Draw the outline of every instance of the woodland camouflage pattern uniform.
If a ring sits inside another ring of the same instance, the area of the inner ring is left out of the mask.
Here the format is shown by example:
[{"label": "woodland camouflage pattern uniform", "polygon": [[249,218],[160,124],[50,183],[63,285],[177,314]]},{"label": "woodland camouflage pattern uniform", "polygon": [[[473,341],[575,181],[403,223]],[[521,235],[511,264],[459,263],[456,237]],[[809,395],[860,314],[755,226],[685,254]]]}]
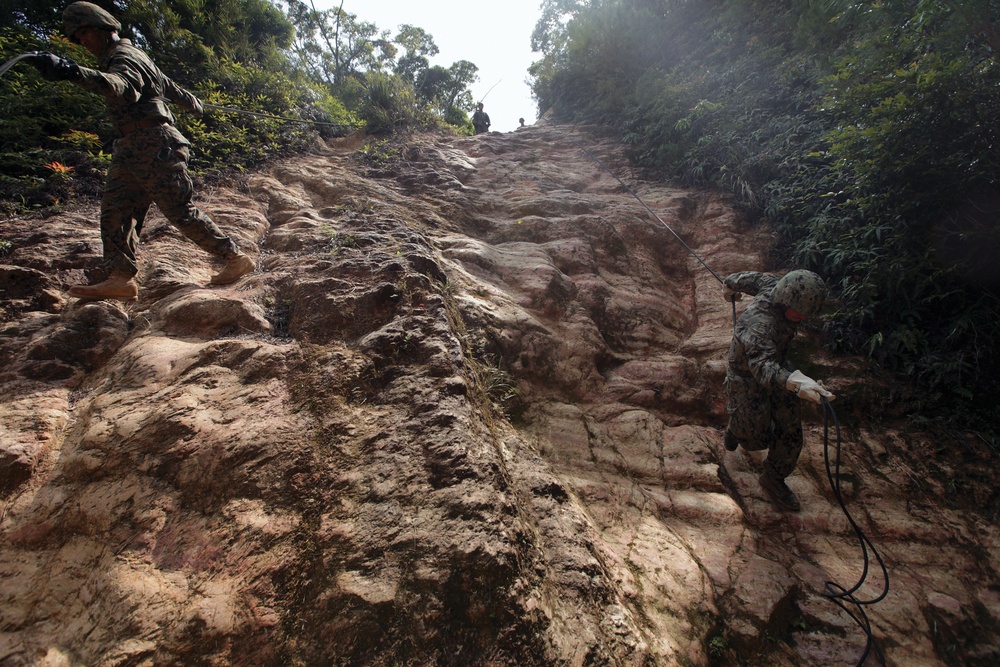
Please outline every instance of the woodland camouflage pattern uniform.
[{"label": "woodland camouflage pattern uniform", "polygon": [[780,280],[772,275],[755,272],[742,272],[729,275],[723,282],[728,289],[756,296],[738,319],[729,352],[726,382],[728,396],[729,430],[747,450],[769,449],[763,465],[765,473],[781,481],[792,473],[797,463],[803,443],[799,397],[785,387],[792,372],[787,365],[788,350],[798,325],[786,317],[785,312],[791,302],[799,305],[806,314],[812,315],[819,311],[825,298],[825,287],[817,294],[815,287],[818,276],[804,270],[789,274],[781,304],[774,301],[774,289]]},{"label": "woodland camouflage pattern uniform", "polygon": [[151,203],[155,202],[166,218],[201,248],[218,258],[227,260],[238,253],[235,244],[211,219],[192,204],[193,184],[187,169],[190,143],[173,125],[174,118],[166,102],[174,102],[184,109],[200,114],[203,108],[198,99],[161,72],[145,53],[133,46],[129,39],[121,39],[99,58],[99,71],[82,67],[76,84],[105,98],[110,119],[122,136],[114,142],[112,160],[101,205],[100,222],[106,268],[133,276],[137,274],[136,251],[143,221]]}]

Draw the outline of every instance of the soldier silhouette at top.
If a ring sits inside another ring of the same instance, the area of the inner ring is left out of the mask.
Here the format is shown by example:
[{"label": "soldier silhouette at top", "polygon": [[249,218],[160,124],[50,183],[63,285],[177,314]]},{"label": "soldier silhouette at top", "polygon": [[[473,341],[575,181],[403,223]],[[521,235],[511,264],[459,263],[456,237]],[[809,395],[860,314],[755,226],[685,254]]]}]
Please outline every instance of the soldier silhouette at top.
[{"label": "soldier silhouette at top", "polygon": [[484,106],[482,102],[477,104],[477,108],[473,115],[472,120],[474,128],[474,134],[478,135],[488,132],[491,123],[489,115],[484,110]]}]

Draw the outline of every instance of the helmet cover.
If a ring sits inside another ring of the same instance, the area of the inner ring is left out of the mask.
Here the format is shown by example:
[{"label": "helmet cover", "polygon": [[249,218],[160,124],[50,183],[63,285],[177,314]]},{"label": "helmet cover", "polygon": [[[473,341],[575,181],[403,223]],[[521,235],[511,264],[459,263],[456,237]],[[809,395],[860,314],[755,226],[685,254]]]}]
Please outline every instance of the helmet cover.
[{"label": "helmet cover", "polygon": [[815,316],[821,310],[827,295],[827,288],[822,278],[815,273],[805,270],[796,270],[790,272],[780,279],[773,289],[771,296],[773,302],[809,317]]},{"label": "helmet cover", "polygon": [[95,4],[88,2],[78,1],[70,4],[63,12],[64,34],[73,41],[77,41],[75,35],[83,28],[92,27],[102,29],[110,32],[121,30],[121,23],[104,9]]}]

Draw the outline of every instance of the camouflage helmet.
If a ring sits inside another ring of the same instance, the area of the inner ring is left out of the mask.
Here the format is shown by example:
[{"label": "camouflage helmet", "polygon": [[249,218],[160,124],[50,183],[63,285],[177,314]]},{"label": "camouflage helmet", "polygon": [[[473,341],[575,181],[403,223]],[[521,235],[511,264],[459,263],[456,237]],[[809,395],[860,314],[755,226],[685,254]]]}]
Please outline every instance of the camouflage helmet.
[{"label": "camouflage helmet", "polygon": [[771,296],[772,301],[786,308],[794,310],[808,317],[814,316],[819,313],[825,301],[827,294],[827,288],[822,278],[815,273],[805,270],[795,270],[787,274],[779,280],[773,289]]},{"label": "camouflage helmet", "polygon": [[104,9],[95,4],[88,2],[78,1],[67,6],[63,13],[64,34],[76,43],[76,33],[84,28],[91,27],[102,29],[110,32],[121,30],[121,23]]}]

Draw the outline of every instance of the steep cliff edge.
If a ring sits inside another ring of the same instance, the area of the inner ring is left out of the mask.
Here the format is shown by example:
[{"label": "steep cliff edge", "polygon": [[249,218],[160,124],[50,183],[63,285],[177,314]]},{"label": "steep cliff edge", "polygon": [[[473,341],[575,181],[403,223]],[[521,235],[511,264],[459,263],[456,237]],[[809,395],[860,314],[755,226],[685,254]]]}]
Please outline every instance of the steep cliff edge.
[{"label": "steep cliff edge", "polygon": [[[64,292],[101,253],[94,209],[3,223],[12,251],[0,260],[3,322],[0,332],[0,665],[853,665],[864,647],[864,636],[848,616],[822,596],[826,580],[852,586],[864,565],[860,548],[827,486],[819,413],[807,410],[806,450],[790,485],[804,502],[800,515],[777,512],[756,487],[760,455],[725,451],[723,370],[733,319],[716,280],[581,147],[601,157],[719,273],[766,268],[767,230],[746,230],[720,199],[634,178],[618,145],[575,127],[544,125],[466,139],[421,137],[366,148],[350,138],[251,178],[243,189],[206,192],[200,205],[260,259],[260,270],[229,288],[204,288],[212,269],[206,257],[156,214],[144,230],[140,297],[137,303],[80,302]],[[893,583],[887,598],[868,612],[890,665],[996,664],[1000,657],[1000,537],[988,511],[951,501],[948,486],[961,478],[964,498],[994,502],[993,473],[982,478],[921,459],[936,446],[903,425],[872,426],[855,417],[845,439],[844,479],[851,509],[886,559]],[[841,394],[837,410],[852,418],[869,387],[855,360],[824,356],[804,334],[811,369]],[[986,448],[969,468],[996,466]]]}]

